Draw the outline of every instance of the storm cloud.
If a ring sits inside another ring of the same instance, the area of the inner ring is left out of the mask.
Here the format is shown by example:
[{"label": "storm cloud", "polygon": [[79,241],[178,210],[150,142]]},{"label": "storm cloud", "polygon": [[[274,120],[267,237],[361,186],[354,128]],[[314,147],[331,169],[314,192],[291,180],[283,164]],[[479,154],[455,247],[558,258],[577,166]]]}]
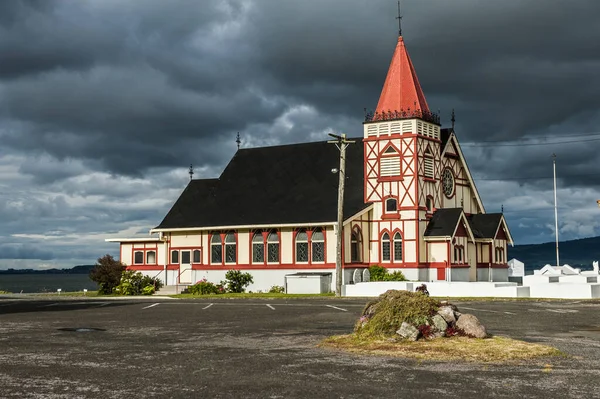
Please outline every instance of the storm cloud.
[{"label": "storm cloud", "polygon": [[[17,0],[0,3],[0,239],[8,245],[0,247],[0,268],[13,266],[12,259],[30,259],[25,252],[46,262],[55,258],[60,263],[91,261],[116,247],[103,242],[107,236],[135,235],[157,225],[188,181],[187,166],[194,164],[196,178],[216,177],[235,151],[237,131],[246,147],[327,139],[327,132],[342,132],[361,137],[364,109],[371,110],[376,104],[397,38],[396,1],[308,0],[299,2],[272,0],[75,1]],[[546,0],[483,2],[476,0],[404,0],[403,34],[431,110],[439,110],[446,127],[453,108],[457,114],[456,131],[488,212],[504,209],[517,243],[550,241],[553,237],[552,154],[557,153],[560,230],[563,239],[600,235],[600,220],[595,200],[600,198],[600,97],[600,26],[596,21],[600,6],[595,0]]]}]

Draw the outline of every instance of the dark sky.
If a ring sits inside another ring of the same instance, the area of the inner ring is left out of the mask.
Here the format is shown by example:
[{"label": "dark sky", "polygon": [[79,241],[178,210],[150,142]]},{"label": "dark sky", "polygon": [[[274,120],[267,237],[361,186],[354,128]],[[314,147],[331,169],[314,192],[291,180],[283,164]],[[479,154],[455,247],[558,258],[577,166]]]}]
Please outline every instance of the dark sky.
[{"label": "dark sky", "polygon": [[[245,147],[326,139],[329,131],[361,137],[363,108],[374,109],[397,40],[396,2],[392,0],[169,0],[126,1],[122,0],[56,1],[0,1],[0,267],[65,267],[93,261],[107,252],[118,255],[118,246],[104,243],[104,238],[142,235],[158,224],[186,184],[188,164],[194,163],[197,178],[217,176],[236,150],[235,137],[239,130]],[[440,111],[446,127],[453,107],[456,111],[458,136],[488,212],[501,210],[502,204],[517,244],[553,241],[552,153],[557,153],[559,219],[561,240],[600,235],[600,169],[600,23],[600,3],[596,0],[403,0],[403,35],[431,109]]]}]

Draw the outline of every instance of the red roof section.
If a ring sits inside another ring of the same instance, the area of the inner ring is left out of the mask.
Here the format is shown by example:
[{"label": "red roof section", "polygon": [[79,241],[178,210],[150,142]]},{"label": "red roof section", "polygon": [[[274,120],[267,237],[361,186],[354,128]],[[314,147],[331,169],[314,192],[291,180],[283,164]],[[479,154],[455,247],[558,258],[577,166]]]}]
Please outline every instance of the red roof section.
[{"label": "red roof section", "polygon": [[409,110],[420,110],[426,112],[430,111],[411,60],[405,46],[402,36],[400,36],[392,59],[376,110],[377,113],[392,111]]}]

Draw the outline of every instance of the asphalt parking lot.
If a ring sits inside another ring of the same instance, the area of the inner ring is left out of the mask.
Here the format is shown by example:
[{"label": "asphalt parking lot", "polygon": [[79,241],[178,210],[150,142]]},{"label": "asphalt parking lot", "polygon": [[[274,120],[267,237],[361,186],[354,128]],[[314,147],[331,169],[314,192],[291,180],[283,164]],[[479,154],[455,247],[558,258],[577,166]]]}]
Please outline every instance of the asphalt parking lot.
[{"label": "asphalt parking lot", "polygon": [[422,398],[589,398],[600,397],[600,303],[577,301],[456,302],[462,312],[476,314],[492,333],[554,346],[569,354],[567,358],[555,358],[504,365],[419,361],[396,358],[348,354],[315,347],[321,339],[329,335],[349,333],[365,301],[332,299],[258,300],[172,300],[153,298],[148,300],[54,299],[0,299],[0,398],[346,398],[393,397]]}]

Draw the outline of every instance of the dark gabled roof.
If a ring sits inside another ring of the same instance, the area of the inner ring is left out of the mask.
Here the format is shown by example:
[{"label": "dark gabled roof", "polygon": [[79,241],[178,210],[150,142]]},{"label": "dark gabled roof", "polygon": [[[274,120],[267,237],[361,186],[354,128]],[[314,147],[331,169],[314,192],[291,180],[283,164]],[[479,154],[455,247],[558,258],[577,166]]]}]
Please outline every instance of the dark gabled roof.
[{"label": "dark gabled roof", "polygon": [[486,214],[474,214],[467,217],[470,226],[472,231],[475,238],[495,238],[496,233],[502,218],[502,213],[490,213]]},{"label": "dark gabled roof", "polygon": [[[160,224],[156,229],[204,227],[335,222],[337,218],[338,173],[332,173],[332,168],[339,168],[339,151],[334,144],[323,142],[308,143],[238,150],[219,178],[206,180],[192,180]],[[363,144],[360,138],[347,147],[344,220],[368,207],[364,202],[364,175]]]},{"label": "dark gabled roof", "polygon": [[442,152],[444,150],[449,139],[451,134],[455,132],[453,128],[443,128],[440,130],[441,142],[441,148]]},{"label": "dark gabled roof", "polygon": [[453,235],[461,216],[463,212],[462,208],[443,208],[441,209],[437,209],[430,220],[425,231],[424,236],[430,236],[434,237],[441,236],[451,236]]}]

